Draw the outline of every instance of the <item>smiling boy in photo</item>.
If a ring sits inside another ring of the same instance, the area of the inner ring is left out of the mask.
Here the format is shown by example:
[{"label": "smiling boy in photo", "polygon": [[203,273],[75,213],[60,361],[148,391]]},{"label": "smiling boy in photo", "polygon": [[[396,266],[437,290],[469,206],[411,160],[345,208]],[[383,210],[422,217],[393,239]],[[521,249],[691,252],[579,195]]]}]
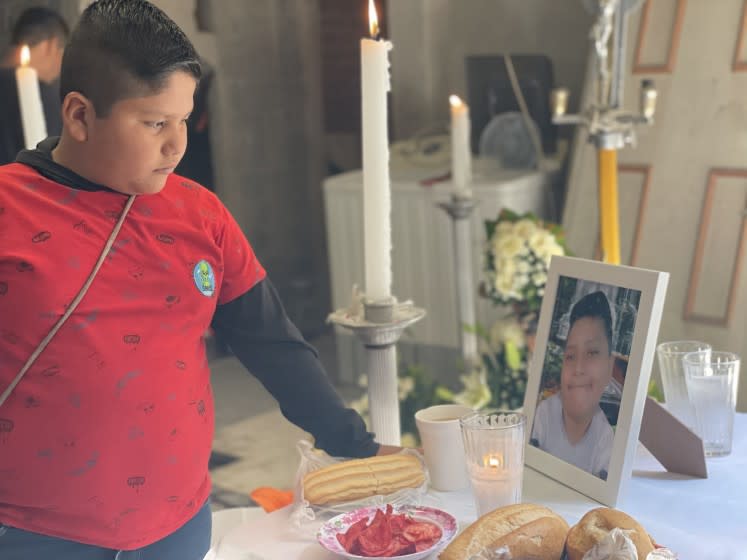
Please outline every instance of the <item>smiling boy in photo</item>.
[{"label": "smiling boy in photo", "polygon": [[603,292],[596,291],[585,296],[575,303],[571,310],[569,330],[564,350],[559,393],[542,401],[537,407],[531,438],[532,444],[553,455],[601,478],[606,480],[613,443],[614,433],[599,403],[602,394],[612,378],[614,359],[612,352],[612,319],[609,301]]}]

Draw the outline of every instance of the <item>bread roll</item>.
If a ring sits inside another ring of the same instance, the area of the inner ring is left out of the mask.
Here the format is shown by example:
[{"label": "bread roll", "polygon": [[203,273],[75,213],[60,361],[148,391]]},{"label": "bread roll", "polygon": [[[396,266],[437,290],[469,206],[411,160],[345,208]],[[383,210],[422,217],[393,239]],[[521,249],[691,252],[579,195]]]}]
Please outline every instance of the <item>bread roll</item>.
[{"label": "bread roll", "polygon": [[305,475],[303,481],[304,498],[313,505],[325,505],[351,501],[377,495],[386,495],[405,488],[415,488],[423,484],[425,477],[423,466],[419,458],[409,454],[394,454],[346,461],[317,470]]},{"label": "bread roll", "polygon": [[530,558],[534,560],[560,560],[566,536],[569,527],[565,520],[546,507],[532,504],[519,504],[499,508],[482,516],[468,527],[449,544],[439,556],[439,560],[464,560],[486,548],[493,549],[507,546],[513,558]]},{"label": "bread roll", "polygon": [[584,554],[600,541],[615,527],[625,530],[632,530],[628,535],[636,547],[639,559],[645,559],[654,548],[654,543],[646,531],[637,521],[627,514],[615,509],[602,507],[594,509],[586,513],[569,531],[566,544],[566,550],[569,560],[582,560]]}]

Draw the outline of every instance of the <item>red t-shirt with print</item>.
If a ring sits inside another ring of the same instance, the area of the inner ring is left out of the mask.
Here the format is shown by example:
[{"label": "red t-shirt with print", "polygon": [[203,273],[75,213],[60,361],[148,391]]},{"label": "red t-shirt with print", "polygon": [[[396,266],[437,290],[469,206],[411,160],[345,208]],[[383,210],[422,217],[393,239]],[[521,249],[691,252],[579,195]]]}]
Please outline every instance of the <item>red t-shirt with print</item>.
[{"label": "red t-shirt with print", "polygon": [[[175,531],[193,516],[209,495],[208,463],[213,435],[213,400],[203,338],[218,304],[227,303],[250,289],[266,275],[241,230],[215,195],[193,182],[172,173],[161,193],[137,197],[111,250],[86,296],[0,409],[0,524],[114,549],[132,549],[148,545]],[[13,164],[0,168],[0,392],[5,389],[84,284],[128,198],[120,193],[71,189],[46,178],[27,165]]]}]

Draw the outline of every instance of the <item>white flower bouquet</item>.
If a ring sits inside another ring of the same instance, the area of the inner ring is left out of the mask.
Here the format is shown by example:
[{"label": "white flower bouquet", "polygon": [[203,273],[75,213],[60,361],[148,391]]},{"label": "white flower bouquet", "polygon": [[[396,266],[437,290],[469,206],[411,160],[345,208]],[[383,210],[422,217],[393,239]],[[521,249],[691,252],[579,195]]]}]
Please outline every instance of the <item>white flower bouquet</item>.
[{"label": "white flower bouquet", "polygon": [[482,286],[482,293],[498,305],[511,305],[519,315],[534,314],[538,313],[544,292],[550,259],[554,255],[564,255],[568,253],[564,240],[563,232],[559,225],[542,221],[530,213],[520,215],[504,209],[496,220],[485,222],[487,237],[487,246],[485,254],[485,280]]},{"label": "white flower bouquet", "polygon": [[509,307],[507,314],[487,331],[479,326],[476,330],[487,350],[482,353],[482,364],[487,370],[487,386],[491,394],[490,406],[501,408],[514,409],[522,405],[526,387],[527,373],[526,368],[534,347],[537,320],[545,290],[549,265],[552,256],[568,254],[562,229],[559,225],[543,221],[530,213],[520,215],[504,208],[496,220],[486,221],[487,244],[485,254],[485,276],[481,286],[481,295],[491,300],[495,305]]},{"label": "white flower bouquet", "polygon": [[[400,371],[398,387],[403,444],[416,445],[417,431],[414,421],[414,412],[435,404],[458,403],[477,409],[485,407],[514,410],[522,406],[526,387],[527,375],[526,368],[533,347],[536,322],[545,288],[551,256],[568,254],[561,226],[543,221],[530,213],[522,215],[504,209],[496,220],[486,221],[487,245],[485,256],[485,277],[481,287],[481,295],[490,299],[494,304],[511,307],[508,314],[488,328],[478,325],[466,326],[477,334],[480,345],[480,360],[459,376],[460,387],[456,389],[439,384],[421,366],[411,365]],[[366,418],[368,411],[367,395],[350,404]]]}]

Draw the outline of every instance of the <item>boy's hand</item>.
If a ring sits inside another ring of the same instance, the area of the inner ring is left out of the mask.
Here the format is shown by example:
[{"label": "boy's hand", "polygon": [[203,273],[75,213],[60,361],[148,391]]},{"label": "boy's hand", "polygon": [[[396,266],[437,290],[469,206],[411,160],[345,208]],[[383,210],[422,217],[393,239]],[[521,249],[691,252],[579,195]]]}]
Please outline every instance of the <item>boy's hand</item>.
[{"label": "boy's hand", "polygon": [[[379,450],[376,455],[378,456],[385,455],[394,454],[408,448],[403,447],[380,444]],[[421,455],[424,453],[422,447],[415,448]]]},{"label": "boy's hand", "polygon": [[380,444],[379,449],[376,454],[378,456],[386,455],[395,454],[403,450],[404,448],[399,446],[395,446]]}]

